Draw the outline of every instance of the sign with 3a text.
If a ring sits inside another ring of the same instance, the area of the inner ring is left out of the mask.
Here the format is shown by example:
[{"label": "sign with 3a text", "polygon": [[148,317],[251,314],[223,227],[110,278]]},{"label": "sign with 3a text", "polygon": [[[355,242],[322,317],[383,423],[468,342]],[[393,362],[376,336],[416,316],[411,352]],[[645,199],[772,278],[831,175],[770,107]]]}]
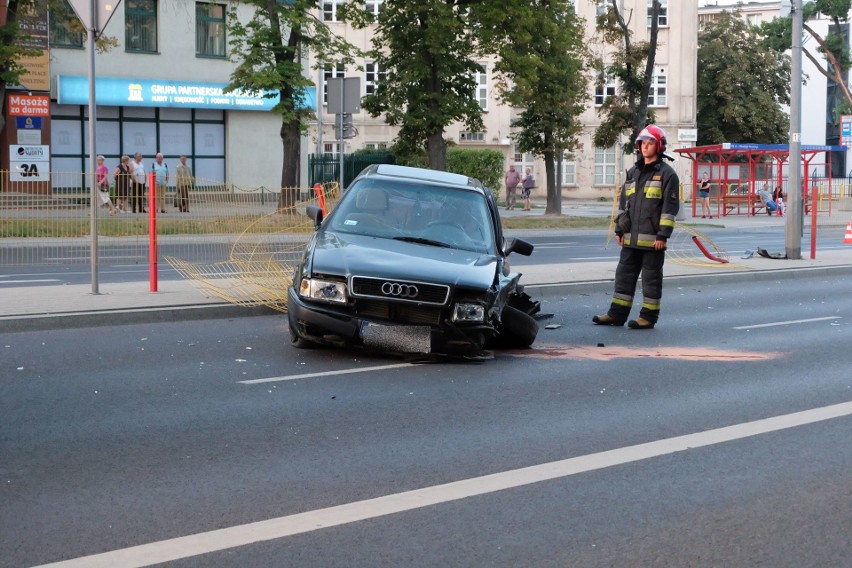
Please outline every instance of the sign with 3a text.
[{"label": "sign with 3a text", "polygon": [[50,98],[46,95],[32,95],[12,93],[7,97],[8,107],[8,116],[50,116]]},{"label": "sign with 3a text", "polygon": [[35,181],[50,181],[50,153],[48,145],[17,145],[10,145],[10,180],[18,182]]}]

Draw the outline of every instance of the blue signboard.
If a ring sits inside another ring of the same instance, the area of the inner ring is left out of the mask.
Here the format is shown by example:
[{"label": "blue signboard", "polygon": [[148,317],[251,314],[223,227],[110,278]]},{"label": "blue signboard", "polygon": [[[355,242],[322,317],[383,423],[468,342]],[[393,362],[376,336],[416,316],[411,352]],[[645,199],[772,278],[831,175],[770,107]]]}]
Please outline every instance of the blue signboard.
[{"label": "blue signboard", "polygon": [[[776,150],[785,151],[789,150],[789,145],[773,144],[736,143],[722,143],[723,149],[733,150],[770,151]],[[806,151],[823,151],[834,152],[843,150],[843,146],[815,145],[801,145],[801,150]]]},{"label": "blue signboard", "polygon": [[[97,77],[95,86],[96,90],[96,104],[102,106],[123,106],[185,108],[261,111],[269,111],[279,102],[279,94],[270,90],[272,97],[265,97],[260,94],[240,91],[224,93],[226,84],[163,80],[148,80],[108,77]],[[57,100],[58,104],[70,104],[83,105],[88,104],[88,78],[83,76],[68,76],[60,75],[58,79]],[[308,90],[305,97],[305,107],[316,110],[316,98],[314,90]]]},{"label": "blue signboard", "polygon": [[42,117],[23,116],[25,117],[16,117],[16,128],[19,130],[42,130]]}]

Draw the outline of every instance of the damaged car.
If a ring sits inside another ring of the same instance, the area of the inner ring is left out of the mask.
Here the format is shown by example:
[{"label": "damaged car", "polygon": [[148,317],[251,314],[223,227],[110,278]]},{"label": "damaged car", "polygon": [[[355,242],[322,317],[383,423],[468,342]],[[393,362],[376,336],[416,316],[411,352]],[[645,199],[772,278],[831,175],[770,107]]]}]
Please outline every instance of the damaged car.
[{"label": "damaged car", "polygon": [[452,173],[385,164],[369,166],[349,186],[332,212],[325,219],[320,207],[308,206],[306,212],[317,228],[296,270],[288,295],[288,315],[292,344],[300,348],[315,344],[356,345],[387,352],[479,355],[489,347],[527,348],[534,342],[539,328],[535,317],[540,305],[524,293],[519,281],[521,274],[511,271],[509,254],[531,255],[534,246],[520,239],[504,239],[494,195],[476,179]]}]

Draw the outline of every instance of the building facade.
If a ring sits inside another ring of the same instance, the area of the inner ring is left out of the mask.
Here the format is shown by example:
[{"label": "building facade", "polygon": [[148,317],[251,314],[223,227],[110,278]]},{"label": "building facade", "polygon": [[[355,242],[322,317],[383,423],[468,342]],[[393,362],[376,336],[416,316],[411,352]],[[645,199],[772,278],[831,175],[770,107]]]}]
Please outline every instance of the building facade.
[{"label": "building facade", "polygon": [[[662,0],[653,92],[649,101],[658,123],[668,134],[671,149],[692,145],[696,134],[696,91],[697,5],[691,1]],[[595,148],[592,142],[593,131],[601,123],[596,109],[618,86],[610,85],[598,93],[590,80],[587,109],[581,117],[585,125],[578,150],[563,160],[563,195],[587,198],[610,197],[632,155],[625,156],[621,147]],[[498,149],[505,157],[507,166],[513,164],[520,168],[530,167],[538,182],[537,194],[545,193],[544,164],[539,158],[517,151],[511,136],[518,110],[500,102],[496,91],[492,60],[480,61],[486,71],[476,76],[476,95],[483,110],[484,131],[471,133],[461,124],[450,124],[445,131],[445,139],[464,147]],[[344,151],[349,152],[364,148],[380,148],[392,145],[398,129],[385,124],[381,117],[373,118],[363,111],[352,116],[357,135],[344,141]],[[319,16],[337,34],[362,49],[372,48],[372,33],[370,29],[355,30],[337,19],[337,9],[346,0],[323,0]],[[329,68],[315,73],[314,79],[319,85],[331,77],[361,77],[362,94],[370,94],[383,74],[372,61],[360,61],[361,71],[354,66]],[[621,4],[636,40],[647,40],[650,31],[649,0],[622,0]],[[339,151],[333,116],[324,104],[319,129],[315,126],[310,129],[311,143],[320,152],[334,153]],[[586,34],[593,49],[606,50],[603,46],[594,47],[595,18],[609,0],[575,0],[575,11],[586,22]],[[366,1],[366,8],[378,14],[381,9],[382,0]],[[680,176],[689,175],[689,166],[677,164]]]},{"label": "building facade", "polygon": [[[111,170],[122,155],[142,154],[147,166],[158,151],[163,153],[168,164],[176,167],[179,155],[184,154],[198,179],[214,183],[226,182],[240,186],[277,188],[280,184],[282,158],[280,135],[281,117],[268,111],[277,101],[246,93],[223,93],[235,64],[227,60],[227,23],[229,4],[204,1],[166,0],[126,0],[118,5],[103,33],[115,39],[116,46],[96,56],[96,153],[104,155]],[[17,89],[11,89],[7,97],[7,116],[0,170],[14,164],[14,156],[7,155],[15,144],[48,147],[53,187],[67,185],[71,179],[88,170],[88,54],[80,28],[70,24],[70,5],[66,17],[53,13],[49,23],[49,77],[45,92],[33,92],[25,75]],[[28,98],[49,102],[49,113],[35,123],[17,115],[12,102]],[[248,20],[251,14],[249,7],[238,6],[238,18]]]}]

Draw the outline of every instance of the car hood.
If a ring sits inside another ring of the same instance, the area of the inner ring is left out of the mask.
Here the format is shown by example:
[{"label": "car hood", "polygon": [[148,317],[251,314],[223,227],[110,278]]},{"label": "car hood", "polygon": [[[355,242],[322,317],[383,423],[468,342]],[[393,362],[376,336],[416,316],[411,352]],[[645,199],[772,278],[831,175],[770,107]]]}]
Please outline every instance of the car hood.
[{"label": "car hood", "polygon": [[313,244],[310,269],[313,274],[340,275],[348,278],[353,275],[379,277],[392,279],[431,282],[478,289],[488,289],[495,283],[498,266],[498,256],[470,251],[411,243],[389,239],[323,231],[318,234]]}]

